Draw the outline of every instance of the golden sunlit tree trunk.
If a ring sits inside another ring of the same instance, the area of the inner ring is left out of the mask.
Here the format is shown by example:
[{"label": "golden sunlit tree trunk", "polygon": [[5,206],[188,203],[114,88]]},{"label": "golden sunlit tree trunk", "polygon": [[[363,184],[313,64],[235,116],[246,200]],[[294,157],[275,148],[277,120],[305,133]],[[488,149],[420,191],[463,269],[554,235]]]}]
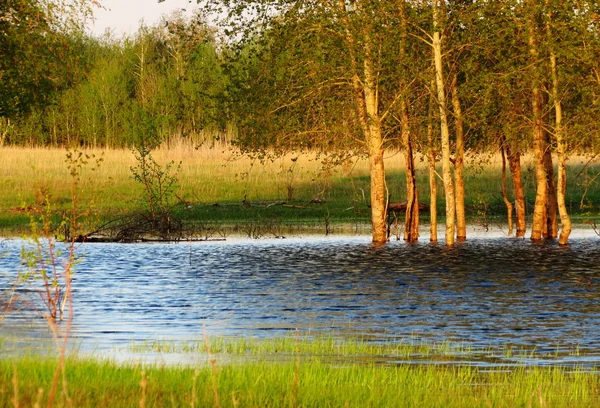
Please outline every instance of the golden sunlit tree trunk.
[{"label": "golden sunlit tree trunk", "polygon": [[452,101],[455,120],[456,142],[456,148],[454,168],[455,186],[456,217],[457,239],[462,240],[466,239],[466,227],[465,202],[465,190],[463,174],[464,168],[464,137],[463,118],[458,89],[458,84],[457,75],[455,74],[452,81]]},{"label": "golden sunlit tree trunk", "polygon": [[402,140],[406,166],[406,190],[407,188],[406,198],[407,206],[405,214],[405,223],[404,240],[410,242],[414,242],[418,241],[419,233],[419,212],[418,193],[416,181],[416,173],[414,163],[414,158],[406,102],[403,97],[400,103],[401,114]]},{"label": "golden sunlit tree trunk", "polygon": [[430,199],[430,242],[437,242],[437,182],[436,161],[436,152],[433,133],[434,109],[434,98],[433,94],[435,87],[435,80],[433,80],[429,89],[431,93],[429,101],[429,106],[427,134],[427,141],[428,145],[427,156],[429,175]]},{"label": "golden sunlit tree trunk", "polygon": [[551,45],[550,50],[550,65],[552,81],[552,98],[554,103],[555,115],[555,126],[554,133],[557,146],[558,166],[557,205],[561,220],[561,229],[559,239],[559,245],[567,245],[572,229],[572,223],[567,211],[565,194],[566,190],[566,152],[565,133],[562,118],[562,107],[559,89],[559,82],[556,53],[553,48],[553,39],[551,25],[551,13],[548,11],[547,30],[548,41]]},{"label": "golden sunlit tree trunk", "polygon": [[543,100],[541,92],[541,82],[539,76],[538,60],[539,56],[536,25],[534,9],[536,5],[533,0],[529,0],[528,3],[532,8],[528,17],[528,41],[531,65],[531,84],[532,124],[533,146],[535,164],[536,186],[536,196],[533,216],[531,240],[541,240],[547,228],[546,218],[547,206],[547,176],[544,158],[546,147],[544,134],[542,104]]},{"label": "golden sunlit tree trunk", "polygon": [[507,208],[508,231],[508,235],[512,237],[513,231],[513,206],[511,202],[508,197],[507,184],[506,154],[505,139],[504,140],[500,147],[501,152],[502,166],[502,193],[503,199]]},{"label": "golden sunlit tree trunk", "polygon": [[367,131],[366,136],[370,161],[371,194],[372,218],[372,241],[375,243],[382,243],[387,242],[387,197],[385,179],[383,138],[378,109],[379,104],[377,91],[375,87],[375,76],[371,62],[366,58],[364,65],[365,72],[364,87],[364,99],[366,107],[366,119]]},{"label": "golden sunlit tree trunk", "polygon": [[[403,94],[400,99],[400,111],[401,133],[402,145],[404,153],[406,169],[406,201],[407,205],[405,213],[405,219],[404,240],[410,242],[414,242],[418,241],[419,233],[419,212],[418,193],[416,181],[416,173],[414,163],[413,146],[411,136],[411,132],[406,98]],[[406,61],[407,57],[406,53],[407,41],[406,1],[402,0],[399,5],[399,9],[401,20],[401,40],[399,56],[402,62]],[[401,92],[406,88],[405,81],[401,78]]]},{"label": "golden sunlit tree trunk", "polygon": [[546,227],[543,236],[547,239],[555,239],[558,235],[557,204],[557,197],[556,190],[552,155],[551,150],[551,145],[550,134],[545,128],[543,132],[544,136],[544,165],[546,173],[547,194],[546,205]]},{"label": "golden sunlit tree trunk", "polygon": [[439,28],[439,1],[435,1],[433,6],[434,18],[433,49],[435,68],[435,74],[437,90],[437,99],[440,114],[443,181],[445,194],[446,218],[446,228],[445,237],[447,246],[454,246],[455,238],[455,210],[456,212],[454,184],[452,173],[450,155],[450,141],[447,117],[442,58],[442,43],[441,34]]},{"label": "golden sunlit tree trunk", "polygon": [[[387,195],[385,179],[383,137],[381,121],[379,110],[379,102],[375,68],[373,61],[368,28],[364,28],[364,57],[362,72],[359,71],[359,64],[356,52],[357,42],[352,34],[345,0],[339,0],[337,4],[344,25],[346,40],[350,54],[350,61],[352,72],[352,85],[354,90],[356,110],[363,134],[369,157],[370,167],[370,194],[372,233],[372,242],[378,244],[387,242]],[[362,80],[359,74],[362,73]]]},{"label": "golden sunlit tree trunk", "polygon": [[516,237],[524,237],[526,233],[526,221],[525,202],[521,168],[520,153],[516,147],[512,147],[505,137],[505,144],[506,154],[511,174],[515,203],[514,203],[516,219]]}]

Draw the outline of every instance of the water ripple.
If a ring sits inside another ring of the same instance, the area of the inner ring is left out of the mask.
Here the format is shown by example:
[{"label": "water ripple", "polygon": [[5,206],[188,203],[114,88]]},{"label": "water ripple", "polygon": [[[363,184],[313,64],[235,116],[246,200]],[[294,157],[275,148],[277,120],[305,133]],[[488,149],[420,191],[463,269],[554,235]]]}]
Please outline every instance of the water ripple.
[{"label": "water ripple", "polygon": [[[600,240],[575,236],[567,249],[554,244],[535,244],[524,240],[475,238],[449,249],[442,245],[393,243],[376,249],[363,238],[325,238],[180,244],[87,244],[78,249],[84,255],[74,279],[74,311],[73,336],[80,348],[103,352],[137,341],[152,339],[181,340],[201,337],[205,326],[210,335],[274,336],[295,328],[354,335],[368,333],[371,338],[410,337],[442,342],[449,339],[466,342],[480,348],[505,346],[574,349],[596,352],[600,339],[600,267],[598,260]],[[3,244],[11,252],[0,259],[0,285],[6,288],[19,267],[19,251],[24,242],[16,240]],[[25,319],[36,319],[21,313],[4,321],[4,332]]]}]

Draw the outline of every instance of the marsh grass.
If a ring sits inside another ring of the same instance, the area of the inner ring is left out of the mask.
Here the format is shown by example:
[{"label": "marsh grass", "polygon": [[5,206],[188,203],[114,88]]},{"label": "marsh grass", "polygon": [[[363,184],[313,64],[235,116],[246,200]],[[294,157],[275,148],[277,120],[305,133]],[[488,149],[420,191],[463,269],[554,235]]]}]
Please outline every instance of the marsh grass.
[{"label": "marsh grass", "polygon": [[[367,159],[356,158],[333,167],[315,154],[289,154],[281,158],[261,161],[241,155],[230,149],[202,147],[196,149],[193,145],[178,144],[157,149],[153,154],[158,163],[181,162],[179,189],[175,194],[180,204],[176,210],[183,219],[192,220],[209,229],[225,224],[247,230],[249,221],[277,224],[288,229],[328,224],[366,224],[369,219],[369,175]],[[0,231],[26,230],[28,218],[19,208],[34,203],[46,195],[59,207],[69,205],[69,175],[65,160],[66,150],[56,148],[31,148],[1,147],[0,152]],[[94,207],[108,218],[139,209],[142,189],[131,177],[131,167],[136,165],[133,153],[128,150],[88,151],[103,159],[103,164],[93,175],[82,174],[80,192],[82,202],[94,200]],[[500,164],[496,156],[477,156],[468,159],[465,177],[468,215],[475,222],[483,222],[495,216],[504,217],[505,211],[501,195]],[[567,195],[569,211],[591,217],[597,216],[600,197],[600,165],[583,157],[573,157],[570,161]],[[402,201],[405,195],[403,161],[401,153],[389,152],[386,156],[387,182],[392,201]],[[523,171],[528,203],[532,205],[534,197],[533,166],[530,157],[523,157]],[[417,160],[420,201],[428,202],[428,183],[425,162]],[[284,201],[291,206],[271,205],[276,201]],[[439,193],[438,206],[443,206],[443,196]],[[252,205],[242,206],[244,199]],[[314,199],[320,204],[309,203]]]},{"label": "marsh grass", "polygon": [[[600,397],[600,377],[595,369],[560,365],[545,367],[536,364],[486,365],[475,366],[469,363],[477,353],[499,354],[497,350],[474,351],[466,344],[447,341],[438,344],[412,339],[377,342],[367,338],[343,339],[327,336],[312,336],[296,334],[274,339],[207,337],[192,343],[153,342],[130,346],[132,351],[169,353],[182,352],[190,353],[189,361],[197,361],[197,365],[175,366],[133,363],[117,364],[107,360],[80,359],[73,355],[65,360],[64,378],[53,403],[53,407],[157,407],[161,406],[220,407],[444,407],[595,407]],[[37,355],[0,359],[0,406],[47,406],[50,386],[58,364],[58,360]],[[515,350],[508,347],[500,351],[507,357],[529,359],[539,357],[535,350]],[[413,359],[410,363],[391,358],[401,356]],[[193,359],[202,354],[208,359]]]},{"label": "marsh grass", "polygon": [[172,354],[184,355],[190,358],[201,357],[206,361],[216,354],[218,359],[229,361],[249,361],[266,359],[272,361],[291,361],[297,356],[316,358],[329,362],[340,362],[398,364],[435,364],[442,363],[453,364],[474,363],[491,366],[548,363],[549,361],[559,364],[567,359],[573,362],[572,357],[583,357],[588,354],[578,346],[574,349],[537,350],[536,348],[519,348],[509,345],[502,347],[473,348],[469,343],[459,342],[450,340],[438,343],[418,338],[376,340],[365,337],[351,337],[332,334],[326,335],[299,334],[270,338],[242,337],[212,337],[209,344],[205,339],[190,341],[177,341],[157,340],[133,343],[128,346],[126,351],[135,355],[154,355],[158,356]]},{"label": "marsh grass", "polygon": [[[354,356],[377,357],[391,356],[398,357],[409,357],[418,356],[430,358],[463,354],[475,354],[469,344],[449,341],[441,343],[435,343],[412,338],[384,341],[376,341],[365,338],[340,337],[329,335],[294,334],[275,338],[237,337],[213,337],[208,344],[205,339],[181,342],[156,340],[143,342],[133,343],[128,347],[128,351],[135,353],[153,352],[158,353],[207,353],[210,346],[210,353],[217,354],[239,356],[289,355],[302,354],[300,355],[350,357]],[[491,348],[483,352],[492,352]]]},{"label": "marsh grass", "polygon": [[[558,367],[531,367],[521,366],[513,369],[484,370],[468,366],[418,365],[336,364],[324,363],[317,358],[309,359],[303,358],[298,362],[254,362],[220,365],[217,360],[215,370],[211,366],[187,367],[173,367],[153,365],[118,365],[110,362],[72,359],[66,361],[65,381],[61,391],[54,402],[54,407],[157,407],[161,406],[226,407],[445,407],[596,407],[600,396],[600,377],[595,373]],[[57,363],[51,359],[42,360],[25,357],[17,360],[0,360],[0,406],[16,406],[10,401],[18,401],[21,407],[46,405],[47,390]]]}]

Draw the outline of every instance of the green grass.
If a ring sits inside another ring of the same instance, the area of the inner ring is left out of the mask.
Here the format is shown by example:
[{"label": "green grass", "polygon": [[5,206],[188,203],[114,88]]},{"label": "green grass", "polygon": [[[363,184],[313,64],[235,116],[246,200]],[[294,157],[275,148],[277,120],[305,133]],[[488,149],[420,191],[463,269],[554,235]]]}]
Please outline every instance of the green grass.
[{"label": "green grass", "polygon": [[[600,377],[595,373],[563,368],[519,367],[509,370],[484,370],[467,366],[412,365],[332,364],[307,357],[289,362],[256,362],[221,364],[216,360],[213,365],[194,367],[182,367],[119,365],[104,361],[68,359],[65,374],[60,380],[54,407],[137,407],[182,406],[208,407],[212,406],[235,407],[458,407],[596,407],[600,396]],[[37,359],[25,357],[15,360],[0,360],[0,406],[46,406],[57,361],[50,359]]]},{"label": "green grass", "polygon": [[187,341],[157,340],[133,343],[127,347],[127,352],[135,354],[149,354],[166,355],[175,353],[183,355],[195,356],[220,355],[230,362],[240,358],[249,359],[262,359],[289,360],[295,356],[304,356],[317,357],[326,361],[403,363],[417,364],[422,363],[460,363],[465,361],[496,365],[503,364],[519,364],[525,362],[553,361],[559,363],[565,358],[586,356],[587,352],[578,347],[573,350],[563,350],[559,349],[539,351],[534,348],[516,348],[510,345],[499,348],[474,348],[468,343],[447,340],[440,343],[414,338],[380,340],[376,341],[367,337],[356,337],[332,334],[325,335],[321,334],[315,336],[305,333],[301,334],[264,339],[252,337],[245,338],[231,337],[212,337],[209,342],[205,339]]},{"label": "green grass", "polygon": [[[156,407],[165,406],[184,407],[347,407],[596,407],[600,396],[600,377],[595,369],[557,366],[549,367],[521,364],[480,366],[460,364],[461,361],[475,361],[482,353],[497,357],[499,352],[506,358],[549,358],[530,350],[516,351],[512,349],[475,351],[465,344],[448,342],[438,344],[415,340],[376,342],[365,339],[343,339],[326,336],[314,337],[307,335],[292,335],[270,339],[220,337],[180,343],[164,342],[132,344],[129,351],[136,353],[187,353],[186,361],[197,363],[186,366],[173,366],[133,363],[117,364],[108,360],[79,358],[75,355],[67,358],[64,373],[58,380],[54,407]],[[0,359],[0,406],[47,406],[58,361],[43,354]]]},{"label": "green grass", "polygon": [[[444,359],[453,360],[459,355],[466,354],[470,356],[475,356],[476,352],[467,344],[455,342],[432,343],[427,341],[408,338],[404,339],[384,341],[372,341],[367,338],[341,337],[330,335],[319,335],[299,334],[266,339],[261,339],[253,337],[244,338],[230,337],[212,337],[208,342],[204,339],[181,342],[156,340],[149,342],[134,343],[129,346],[128,350],[135,353],[145,352],[164,353],[205,353],[222,354],[230,356],[262,356],[269,355],[274,356],[293,355],[297,354],[324,357],[346,358],[351,357],[392,357],[398,359],[415,357],[439,360]],[[479,351],[485,355],[494,355],[493,349]]]},{"label": "green grass", "polygon": [[[197,364],[186,366],[171,366],[133,363],[117,364],[107,360],[71,357],[67,358],[64,376],[59,377],[54,407],[157,407],[161,406],[236,407],[475,407],[595,407],[600,397],[600,377],[595,369],[557,366],[549,367],[522,364],[479,366],[465,364],[460,361],[474,361],[484,354],[491,358],[500,354],[505,358],[546,359],[552,356],[540,355],[533,350],[516,351],[512,349],[477,351],[462,343],[445,342],[438,344],[415,340],[376,342],[365,339],[343,339],[326,336],[292,335],[270,339],[220,337],[188,342],[155,342],[130,345],[129,351],[136,353],[187,353],[187,360]],[[20,406],[46,406],[58,360],[37,355],[0,359],[0,406],[14,406],[17,399]]]}]

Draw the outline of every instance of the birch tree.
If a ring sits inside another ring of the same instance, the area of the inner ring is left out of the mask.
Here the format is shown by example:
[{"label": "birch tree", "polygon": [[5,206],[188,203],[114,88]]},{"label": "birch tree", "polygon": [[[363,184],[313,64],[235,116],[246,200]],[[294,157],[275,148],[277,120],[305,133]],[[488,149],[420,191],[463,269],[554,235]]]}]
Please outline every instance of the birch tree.
[{"label": "birch tree", "polygon": [[441,133],[442,167],[445,198],[446,226],[445,237],[447,246],[454,246],[455,238],[455,190],[452,172],[450,141],[446,102],[446,95],[443,69],[442,34],[441,17],[442,9],[445,5],[444,0],[435,0],[433,4],[433,26],[432,45],[435,68],[435,74],[437,93],[437,101],[439,110]]}]

